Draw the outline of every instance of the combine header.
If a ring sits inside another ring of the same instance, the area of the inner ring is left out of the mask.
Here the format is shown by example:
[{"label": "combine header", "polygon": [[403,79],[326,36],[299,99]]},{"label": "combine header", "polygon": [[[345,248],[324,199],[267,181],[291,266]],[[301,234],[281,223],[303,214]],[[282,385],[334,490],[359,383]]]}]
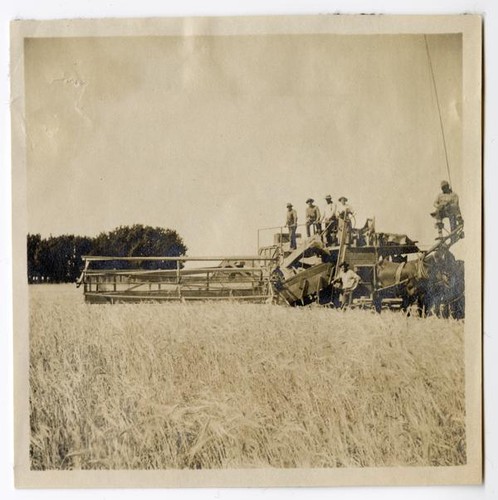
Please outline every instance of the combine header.
[{"label": "combine header", "polygon": [[[271,299],[273,293],[270,276],[275,264],[274,259],[259,256],[239,257],[121,257],[84,256],[85,267],[76,285],[83,285],[85,301],[91,303],[105,303],[155,301],[180,301],[232,299],[261,302]],[[140,268],[146,263],[153,263],[160,269],[148,269]]]}]

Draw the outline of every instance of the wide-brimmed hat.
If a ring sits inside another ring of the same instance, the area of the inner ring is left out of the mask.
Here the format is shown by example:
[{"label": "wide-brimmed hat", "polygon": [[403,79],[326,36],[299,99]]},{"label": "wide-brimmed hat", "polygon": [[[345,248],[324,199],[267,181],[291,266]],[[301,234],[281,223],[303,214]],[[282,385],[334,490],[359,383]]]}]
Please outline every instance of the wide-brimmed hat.
[{"label": "wide-brimmed hat", "polygon": [[294,206],[290,203],[287,203],[286,207],[289,208],[289,207],[293,207]]},{"label": "wide-brimmed hat", "polygon": [[346,203],[348,200],[346,197],[342,196],[337,200],[340,201],[344,200]]},{"label": "wide-brimmed hat", "polygon": [[332,199],[331,195],[327,195],[325,198],[325,200],[332,200]]},{"label": "wide-brimmed hat", "polygon": [[309,197],[306,201],[306,203],[311,203],[309,202],[313,203],[314,201],[314,199],[310,198]]},{"label": "wide-brimmed hat", "polygon": [[449,182],[445,180],[444,180],[442,181],[441,182],[441,187],[448,186],[449,186]]}]

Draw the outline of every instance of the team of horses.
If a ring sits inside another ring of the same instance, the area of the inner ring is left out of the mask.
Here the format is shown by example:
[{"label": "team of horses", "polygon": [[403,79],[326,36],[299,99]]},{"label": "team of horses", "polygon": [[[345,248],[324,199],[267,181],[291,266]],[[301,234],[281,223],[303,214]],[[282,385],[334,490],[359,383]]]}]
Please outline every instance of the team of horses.
[{"label": "team of horses", "polygon": [[373,303],[376,309],[380,311],[382,304],[382,299],[387,295],[391,294],[402,299],[401,307],[405,311],[409,311],[415,306],[420,315],[429,315],[433,314],[444,317],[453,317],[459,319],[464,318],[465,300],[464,266],[462,261],[457,260],[447,247],[443,246],[427,256],[422,255],[415,260],[398,262],[385,260],[378,261],[377,270],[378,291],[374,293]]}]

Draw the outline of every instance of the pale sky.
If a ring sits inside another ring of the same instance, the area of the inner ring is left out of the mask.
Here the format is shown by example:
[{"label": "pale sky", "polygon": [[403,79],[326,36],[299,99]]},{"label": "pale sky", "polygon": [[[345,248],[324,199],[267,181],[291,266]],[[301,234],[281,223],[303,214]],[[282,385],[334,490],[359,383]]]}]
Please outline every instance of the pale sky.
[{"label": "pale sky", "polygon": [[[303,223],[306,198],[313,197],[323,208],[325,195],[347,196],[357,213],[357,225],[363,225],[365,218],[375,216],[378,231],[405,233],[420,242],[430,244],[436,235],[433,219],[429,216],[442,179],[447,179],[444,150],[435,95],[423,35],[260,35],[256,36],[87,38],[28,39],[25,46],[26,114],[28,162],[28,226],[30,233],[95,235],[119,226],[137,223],[174,229],[183,237],[191,256],[255,254],[257,228],[284,224],[287,201],[293,203]],[[439,96],[453,187],[461,195],[463,182],[461,160],[462,56],[460,35],[432,35],[427,37]],[[467,201],[461,196],[463,217]]]}]

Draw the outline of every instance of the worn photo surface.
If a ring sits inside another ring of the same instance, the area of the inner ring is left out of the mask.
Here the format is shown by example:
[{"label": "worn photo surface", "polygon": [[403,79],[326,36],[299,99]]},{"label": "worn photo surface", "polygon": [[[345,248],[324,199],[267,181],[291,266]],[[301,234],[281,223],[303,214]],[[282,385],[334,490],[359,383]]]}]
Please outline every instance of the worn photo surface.
[{"label": "worn photo surface", "polygon": [[302,17],[26,22],[12,24],[16,382],[16,457],[18,486],[204,486],[476,483],[481,481],[480,366],[481,304],[480,19],[472,16],[366,18]]}]

